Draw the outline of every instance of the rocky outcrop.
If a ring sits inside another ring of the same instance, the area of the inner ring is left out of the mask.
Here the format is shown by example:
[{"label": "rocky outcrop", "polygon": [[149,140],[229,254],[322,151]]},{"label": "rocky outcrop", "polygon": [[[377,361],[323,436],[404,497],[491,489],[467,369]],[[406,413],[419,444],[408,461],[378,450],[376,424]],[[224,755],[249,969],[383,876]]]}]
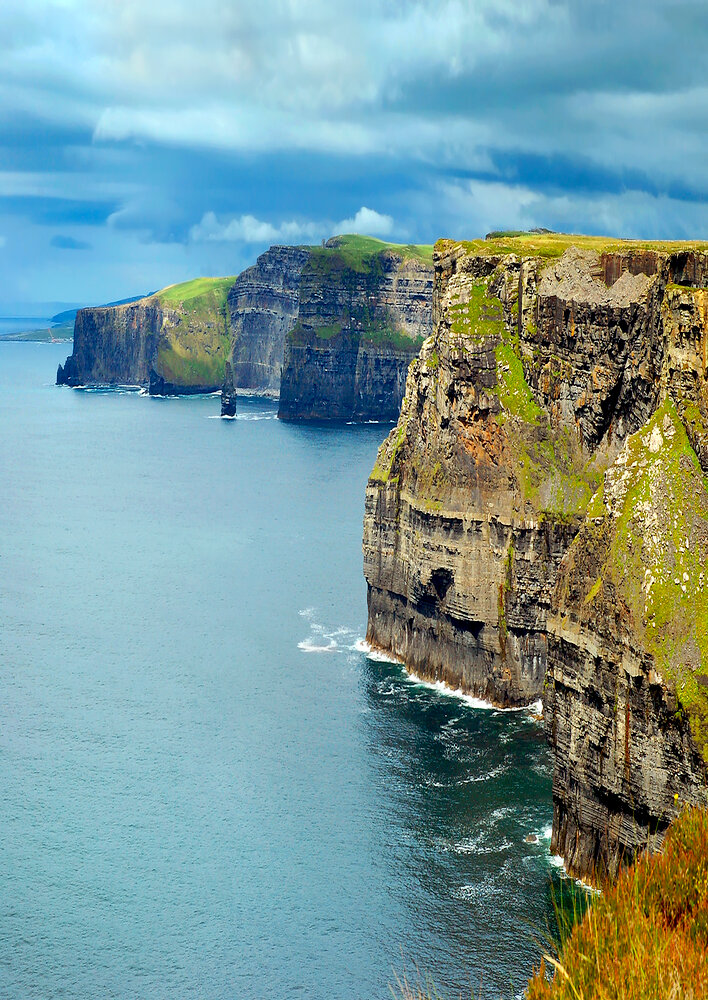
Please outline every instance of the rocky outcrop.
[{"label": "rocky outcrop", "polygon": [[311,255],[308,247],[274,246],[259,257],[255,265],[240,274],[228,294],[227,303],[230,321],[230,333],[233,345],[230,360],[235,385],[239,390],[275,396],[279,394],[286,336],[296,323],[298,317],[301,271]]},{"label": "rocky outcrop", "polygon": [[150,372],[156,358],[163,320],[163,312],[156,298],[152,297],[129,304],[112,307],[79,309],[75,320],[73,352],[64,365],[58,367],[57,384],[76,386],[96,384],[107,385],[138,385],[148,387]]},{"label": "rocky outcrop", "polygon": [[391,248],[368,240],[362,249],[336,237],[323,248],[314,248],[302,271],[297,322],[286,338],[278,417],[285,420],[388,421],[397,419],[404,393],[407,367],[432,329],[432,264],[418,248]]},{"label": "rocky outcrop", "polygon": [[539,236],[437,246],[434,297],[434,332],[411,367],[399,423],[383,444],[367,488],[363,554],[369,605],[368,641],[398,655],[415,671],[503,705],[524,704],[543,695],[545,720],[555,759],[553,845],[576,875],[614,874],[622,858],[648,843],[655,846],[683,802],[705,801],[708,722],[708,604],[705,597],[708,551],[706,291],[688,285],[708,277],[706,252],[576,238]]},{"label": "rocky outcrop", "polygon": [[237,398],[235,390],[232,368],[230,362],[226,362],[225,369],[225,376],[221,394],[221,416],[232,417],[236,416],[237,402]]}]

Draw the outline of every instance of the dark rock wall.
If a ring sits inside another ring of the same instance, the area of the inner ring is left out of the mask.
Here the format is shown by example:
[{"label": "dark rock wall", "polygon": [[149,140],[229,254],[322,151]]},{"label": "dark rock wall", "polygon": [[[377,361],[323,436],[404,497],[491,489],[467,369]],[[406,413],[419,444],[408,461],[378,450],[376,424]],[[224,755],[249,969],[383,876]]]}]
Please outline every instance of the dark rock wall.
[{"label": "dark rock wall", "polygon": [[228,296],[228,306],[233,347],[231,361],[235,388],[276,396],[279,394],[285,339],[297,320],[301,272],[310,255],[308,248],[274,246],[259,257],[256,264],[240,274]]},{"label": "dark rock wall", "polygon": [[404,259],[389,251],[379,254],[369,269],[355,270],[336,259],[331,260],[315,259],[303,268],[297,323],[286,339],[280,395],[279,417],[286,420],[395,421],[400,411],[408,366],[432,328],[432,267],[416,259]]},{"label": "dark rock wall", "polygon": [[120,306],[82,309],[77,313],[74,333],[73,352],[64,365],[59,367],[56,384],[79,385],[93,384],[116,385],[149,385],[150,371],[156,357],[163,317],[159,304],[155,298]]},{"label": "dark rock wall", "polygon": [[667,825],[685,802],[706,802],[706,747],[708,743],[708,605],[703,595],[708,581],[708,382],[708,291],[695,286],[708,278],[707,254],[636,251],[598,253],[570,248],[559,260],[472,252],[448,243],[436,254],[433,336],[411,367],[400,419],[381,449],[367,489],[364,529],[364,568],[369,590],[368,641],[401,657],[414,671],[505,705],[524,703],[543,695],[546,725],[555,760],[553,846],[575,874],[592,878],[616,873],[620,862],[643,846],[658,847]]}]

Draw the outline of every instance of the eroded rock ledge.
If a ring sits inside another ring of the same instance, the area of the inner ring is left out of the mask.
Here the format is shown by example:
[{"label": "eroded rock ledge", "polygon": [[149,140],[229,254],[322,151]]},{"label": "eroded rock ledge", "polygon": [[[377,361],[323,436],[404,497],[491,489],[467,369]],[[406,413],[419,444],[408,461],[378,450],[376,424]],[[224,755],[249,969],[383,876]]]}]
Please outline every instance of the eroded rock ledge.
[{"label": "eroded rock ledge", "polygon": [[624,855],[658,842],[683,802],[705,802],[708,719],[708,381],[707,377],[708,255],[704,247],[632,244],[579,237],[542,236],[462,244],[441,241],[435,250],[434,332],[411,367],[399,423],[383,444],[367,488],[364,540],[370,642],[398,655],[419,674],[451,683],[502,705],[524,704],[543,696],[547,732],[555,756],[553,845],[576,875],[614,874]]}]

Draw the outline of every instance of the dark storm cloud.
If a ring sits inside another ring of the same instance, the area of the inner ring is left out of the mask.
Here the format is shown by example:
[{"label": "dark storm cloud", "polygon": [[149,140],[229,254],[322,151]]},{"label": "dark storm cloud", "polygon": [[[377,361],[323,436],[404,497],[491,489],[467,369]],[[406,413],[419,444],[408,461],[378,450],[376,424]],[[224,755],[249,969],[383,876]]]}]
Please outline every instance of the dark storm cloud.
[{"label": "dark storm cloud", "polygon": [[[362,0],[357,6],[341,0],[188,3],[184,0],[123,1],[119,4],[7,0],[0,15],[0,203],[1,299],[13,285],[45,286],[47,298],[118,297],[133,292],[124,282],[155,286],[210,268],[230,272],[250,260],[269,237],[316,239],[341,223],[355,222],[395,238],[430,240],[444,233],[473,236],[489,228],[538,225],[649,236],[708,236],[707,7],[704,2],[645,0],[524,0]],[[47,247],[60,226],[80,226],[96,250],[80,271],[61,272]]]}]

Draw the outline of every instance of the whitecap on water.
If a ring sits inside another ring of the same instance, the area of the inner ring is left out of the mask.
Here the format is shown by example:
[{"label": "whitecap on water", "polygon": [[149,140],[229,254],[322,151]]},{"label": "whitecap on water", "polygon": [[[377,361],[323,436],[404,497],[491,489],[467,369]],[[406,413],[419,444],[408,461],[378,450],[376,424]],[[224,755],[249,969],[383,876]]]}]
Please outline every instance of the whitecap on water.
[{"label": "whitecap on water", "polygon": [[386,662],[400,665],[402,661],[391,654],[379,650],[373,647],[364,639],[357,639],[350,648],[351,650],[365,654],[370,659],[377,662]]},{"label": "whitecap on water", "polygon": [[314,641],[310,639],[306,639],[298,642],[298,648],[307,653],[332,653],[338,649],[337,643],[333,640],[330,640],[326,645],[318,644]]},{"label": "whitecap on water", "polygon": [[341,650],[339,641],[351,638],[353,631],[346,626],[339,626],[335,628],[328,628],[315,620],[315,608],[309,607],[299,611],[299,615],[309,622],[310,636],[298,643],[298,648],[307,653],[331,653]]}]

